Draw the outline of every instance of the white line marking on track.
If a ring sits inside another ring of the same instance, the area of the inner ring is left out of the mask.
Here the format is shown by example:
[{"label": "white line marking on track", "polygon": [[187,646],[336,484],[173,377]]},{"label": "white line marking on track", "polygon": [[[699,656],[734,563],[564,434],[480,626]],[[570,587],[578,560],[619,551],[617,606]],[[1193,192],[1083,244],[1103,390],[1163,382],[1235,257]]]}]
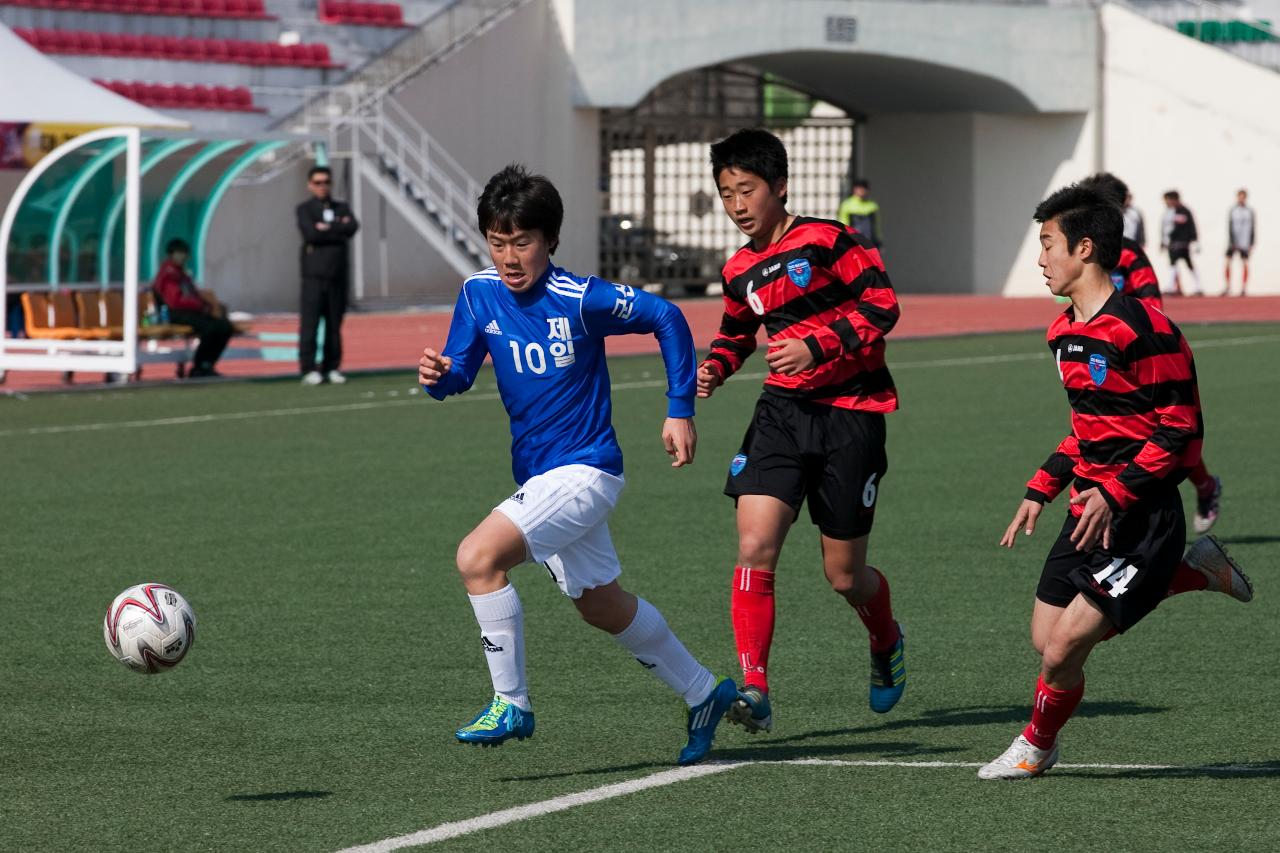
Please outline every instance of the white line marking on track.
[{"label": "white line marking on track", "polygon": [[[45,435],[185,425],[225,421],[372,410],[397,406],[422,405],[422,401],[396,399],[383,401],[198,415],[142,420],[47,426],[0,430],[0,437]],[[1038,360],[1049,358],[1048,354],[1036,352],[890,363],[890,370],[935,367],[950,367]],[[1195,343],[1194,349],[1243,345],[1280,340],[1280,335],[1256,335],[1243,337],[1214,339]],[[666,380],[655,380],[613,383],[612,390],[619,391],[665,387]],[[461,397],[463,401],[477,402],[501,399],[497,392],[472,392]],[[729,381],[747,381],[764,379],[767,373],[736,373]]]},{"label": "white line marking on track", "polygon": [[[914,761],[814,759],[720,761],[659,772],[637,779],[603,786],[490,813],[474,818],[446,823],[412,833],[342,850],[337,853],[384,853],[409,847],[421,846],[566,810],[576,807],[748,766],[806,766],[927,769],[974,769],[984,766],[981,762]],[[1245,774],[1253,772],[1274,772],[1274,768],[1231,765],[1180,765],[1158,764],[1090,763],[1071,764],[1059,763],[1057,769],[1143,770],[1162,771],[1185,770]]]}]

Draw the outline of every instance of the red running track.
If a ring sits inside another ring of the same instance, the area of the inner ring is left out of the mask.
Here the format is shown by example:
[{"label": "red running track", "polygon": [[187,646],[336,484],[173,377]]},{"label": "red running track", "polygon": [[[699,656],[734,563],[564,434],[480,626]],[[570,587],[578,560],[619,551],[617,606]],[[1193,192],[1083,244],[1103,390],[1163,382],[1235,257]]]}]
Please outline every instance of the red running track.
[{"label": "red running track", "polygon": [[[957,295],[901,295],[902,316],[890,340],[982,333],[1043,330],[1063,306],[1050,299]],[[446,312],[349,314],[344,324],[344,372],[413,370],[424,346],[443,347],[451,315]],[[1166,298],[1166,312],[1179,324],[1250,322],[1280,322],[1280,296]],[[677,301],[688,320],[699,348],[705,350],[717,331],[722,307],[718,298]],[[297,374],[296,363],[225,359],[217,368],[228,377],[264,377]],[[10,372],[0,391],[67,390],[58,372]],[[651,336],[632,335],[609,339],[609,353],[618,355],[658,353],[657,343]],[[256,332],[297,332],[297,315],[277,315],[260,318],[251,325]],[[143,382],[175,381],[168,365],[152,365],[146,369]],[[74,386],[99,386],[102,378],[98,373],[77,375]]]}]

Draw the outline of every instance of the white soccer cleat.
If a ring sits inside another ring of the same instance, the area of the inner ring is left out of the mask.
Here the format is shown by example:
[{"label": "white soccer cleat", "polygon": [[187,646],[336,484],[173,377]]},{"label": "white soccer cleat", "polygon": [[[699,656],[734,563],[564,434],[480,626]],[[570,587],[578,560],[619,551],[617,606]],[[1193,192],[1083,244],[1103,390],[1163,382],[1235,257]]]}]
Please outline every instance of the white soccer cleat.
[{"label": "white soccer cleat", "polygon": [[301,382],[304,386],[316,386],[323,383],[325,377],[318,371],[313,370],[303,375]]},{"label": "white soccer cleat", "polygon": [[1003,754],[978,770],[978,777],[985,780],[1002,779],[1027,779],[1040,776],[1056,764],[1059,756],[1057,744],[1047,750],[1037,748],[1020,734]]},{"label": "white soccer cleat", "polygon": [[330,384],[343,384],[347,382],[346,376],[337,370],[332,370],[327,373],[327,379]]},{"label": "white soccer cleat", "polygon": [[1184,555],[1184,561],[1188,567],[1203,574],[1208,580],[1207,590],[1226,594],[1242,602],[1248,602],[1252,600],[1254,592],[1252,583],[1239,566],[1229,555],[1217,538],[1211,535],[1205,535],[1195,540]]}]

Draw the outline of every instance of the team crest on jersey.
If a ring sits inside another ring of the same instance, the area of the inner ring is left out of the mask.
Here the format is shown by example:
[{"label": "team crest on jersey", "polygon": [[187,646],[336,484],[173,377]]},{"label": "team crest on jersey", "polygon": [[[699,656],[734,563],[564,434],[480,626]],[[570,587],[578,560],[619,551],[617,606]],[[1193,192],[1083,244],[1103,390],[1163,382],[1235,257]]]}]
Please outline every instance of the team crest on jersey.
[{"label": "team crest on jersey", "polygon": [[1119,291],[1123,291],[1124,285],[1124,275],[1119,273],[1112,273],[1110,277],[1115,288]]},{"label": "team crest on jersey", "polygon": [[747,463],[747,455],[739,453],[733,457],[730,467],[730,472],[732,476],[736,476],[743,471]]},{"label": "team crest on jersey", "polygon": [[810,264],[808,260],[803,258],[798,258],[787,263],[787,273],[792,282],[798,287],[802,289],[807,287],[810,283],[812,272]]},{"label": "team crest on jersey", "polygon": [[1108,365],[1104,356],[1100,354],[1091,354],[1089,358],[1088,366],[1091,377],[1095,385],[1100,386],[1104,384],[1108,371]]}]

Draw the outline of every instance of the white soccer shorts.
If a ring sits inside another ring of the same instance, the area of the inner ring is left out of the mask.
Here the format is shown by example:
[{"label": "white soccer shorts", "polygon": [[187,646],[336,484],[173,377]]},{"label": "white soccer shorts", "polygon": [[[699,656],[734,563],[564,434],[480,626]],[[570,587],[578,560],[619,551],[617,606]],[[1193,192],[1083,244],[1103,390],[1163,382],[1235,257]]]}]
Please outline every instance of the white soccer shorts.
[{"label": "white soccer shorts", "polygon": [[531,478],[514,494],[494,509],[510,519],[522,532],[530,559],[544,564],[562,591],[571,598],[578,599],[585,590],[605,585],[619,578],[621,567],[608,530],[607,521],[624,486],[624,479],[587,465],[573,464],[556,468]]}]

